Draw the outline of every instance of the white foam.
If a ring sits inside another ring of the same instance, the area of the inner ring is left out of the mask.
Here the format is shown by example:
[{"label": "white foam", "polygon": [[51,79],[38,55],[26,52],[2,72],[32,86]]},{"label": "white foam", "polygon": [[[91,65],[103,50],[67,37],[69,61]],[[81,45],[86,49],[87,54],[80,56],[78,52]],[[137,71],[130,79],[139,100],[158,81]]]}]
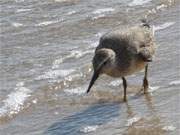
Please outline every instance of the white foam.
[{"label": "white foam", "polygon": [[59,20],[49,21],[45,21],[38,24],[35,26],[45,26],[56,23],[61,22],[64,20],[62,19],[63,20]]},{"label": "white foam", "polygon": [[81,129],[80,128],[80,132],[87,133],[96,131],[99,126],[97,125],[93,125],[91,126],[86,126]]},{"label": "white foam", "polygon": [[128,4],[128,6],[132,6],[143,5],[152,1],[153,0],[133,0],[132,2]]},{"label": "white foam", "polygon": [[66,82],[67,81],[71,81],[75,78],[79,78],[83,76],[83,73],[75,73],[77,74],[73,74],[69,76],[65,77]]},{"label": "white foam", "polygon": [[126,126],[132,126],[133,124],[134,123],[140,120],[142,118],[138,116],[134,116],[134,117],[127,120],[127,122]]},{"label": "white foam", "polygon": [[66,89],[63,91],[69,94],[74,95],[74,94],[77,95],[81,95],[85,93],[86,91],[85,85],[84,87],[79,87],[71,89]]},{"label": "white foam", "polygon": [[104,33],[105,32],[98,32],[98,33],[94,35],[99,38],[104,34]]},{"label": "white foam", "polygon": [[79,58],[84,56],[84,55],[93,53],[94,50],[87,50],[85,51],[73,51],[72,54],[73,56],[74,54],[75,58]]},{"label": "white foam", "polygon": [[25,12],[33,10],[31,9],[17,9],[16,13],[17,11],[17,13],[21,12]]},{"label": "white foam", "polygon": [[94,11],[93,10],[93,14],[99,14],[107,12],[112,12],[116,9],[112,8],[101,8],[103,9],[98,9]]},{"label": "white foam", "polygon": [[67,15],[71,15],[76,13],[77,12],[73,10],[73,11],[68,12]]},{"label": "white foam", "polygon": [[24,0],[15,0],[15,2],[18,2],[16,3],[20,2],[24,2]]},{"label": "white foam", "polygon": [[11,116],[13,114],[17,114],[19,112],[24,108],[24,104],[27,99],[27,98],[31,96],[31,92],[32,92],[31,90],[25,87],[22,87],[17,85],[17,88],[16,86],[15,91],[11,92],[7,97],[5,100],[3,100],[4,105],[0,108],[0,117],[8,115],[9,116]]},{"label": "white foam", "polygon": [[56,111],[55,110],[54,114],[57,115],[60,113]]},{"label": "white foam", "polygon": [[118,79],[120,80],[117,80],[111,81],[109,85],[111,86],[115,86],[115,87],[120,85],[121,83],[122,85],[122,80]]},{"label": "white foam", "polygon": [[159,89],[161,87],[157,86],[149,86],[149,88],[148,92],[152,93]]},{"label": "white foam", "polygon": [[70,0],[53,0],[56,2],[65,2]]},{"label": "white foam", "polygon": [[38,26],[44,26],[52,24],[58,22],[56,21],[44,21],[46,22],[42,22],[38,24],[36,25]]},{"label": "white foam", "polygon": [[100,14],[100,15],[92,17],[92,20],[95,20],[99,18],[105,17],[105,14]]},{"label": "white foam", "polygon": [[157,31],[160,30],[165,29],[175,24],[175,22],[167,22],[160,25],[154,27],[156,28],[154,28],[156,32]]},{"label": "white foam", "polygon": [[99,43],[99,41],[94,42],[90,43],[91,46],[93,47],[97,47]]},{"label": "white foam", "polygon": [[23,26],[23,24],[15,22],[11,24],[15,27],[19,27]]},{"label": "white foam", "polygon": [[37,80],[51,79],[55,79],[59,77],[64,77],[70,74],[75,71],[74,69],[70,69],[64,70],[66,69],[63,69],[59,70],[51,70],[47,72],[46,72],[42,75],[41,75],[34,79]]},{"label": "white foam", "polygon": [[56,69],[60,67],[58,66],[63,62],[65,58],[60,58],[58,59],[57,59],[53,62],[52,69]]},{"label": "white foam", "polygon": [[180,80],[174,80],[176,81],[172,81],[168,84],[172,86],[173,84],[173,86],[176,85],[180,85]]},{"label": "white foam", "polygon": [[18,87],[20,87],[24,86],[24,82],[19,82],[15,85]]},{"label": "white foam", "polygon": [[177,128],[171,125],[168,126],[164,126],[162,129],[166,131],[173,131]]},{"label": "white foam", "polygon": [[157,9],[153,8],[154,9],[148,10],[149,15],[150,14],[156,14],[157,13]]},{"label": "white foam", "polygon": [[33,102],[31,103],[36,104],[37,103],[37,99],[35,99],[31,101]]}]

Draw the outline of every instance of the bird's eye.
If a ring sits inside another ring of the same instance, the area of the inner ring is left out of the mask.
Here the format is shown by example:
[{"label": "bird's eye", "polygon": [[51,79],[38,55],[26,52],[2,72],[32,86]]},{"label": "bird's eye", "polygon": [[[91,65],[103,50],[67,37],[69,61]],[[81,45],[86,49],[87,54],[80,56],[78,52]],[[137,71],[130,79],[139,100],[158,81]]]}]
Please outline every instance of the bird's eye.
[{"label": "bird's eye", "polygon": [[107,61],[106,61],[102,64],[105,65],[107,64]]}]

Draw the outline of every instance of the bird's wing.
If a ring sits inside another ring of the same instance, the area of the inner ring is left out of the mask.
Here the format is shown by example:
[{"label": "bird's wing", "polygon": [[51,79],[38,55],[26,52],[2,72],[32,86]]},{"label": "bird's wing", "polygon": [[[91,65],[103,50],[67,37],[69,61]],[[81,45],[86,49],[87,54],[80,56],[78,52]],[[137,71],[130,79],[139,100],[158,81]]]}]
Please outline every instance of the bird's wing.
[{"label": "bird's wing", "polygon": [[145,27],[134,27],[130,28],[122,30],[117,30],[106,34],[101,37],[100,42],[97,48],[96,47],[96,51],[102,48],[108,48],[113,50],[117,53],[124,53],[122,52],[128,50],[128,53],[131,53],[135,55],[139,55],[143,57],[143,59],[150,59],[154,53],[154,44],[153,37],[152,33],[150,29]]},{"label": "bird's wing", "polygon": [[129,44],[127,48],[131,53],[140,55],[140,56],[145,60],[151,61],[149,60],[152,59],[152,57],[155,51],[154,44],[154,39],[152,34],[151,29],[146,28],[142,27],[136,27],[138,28],[134,28],[130,30],[129,39]]}]

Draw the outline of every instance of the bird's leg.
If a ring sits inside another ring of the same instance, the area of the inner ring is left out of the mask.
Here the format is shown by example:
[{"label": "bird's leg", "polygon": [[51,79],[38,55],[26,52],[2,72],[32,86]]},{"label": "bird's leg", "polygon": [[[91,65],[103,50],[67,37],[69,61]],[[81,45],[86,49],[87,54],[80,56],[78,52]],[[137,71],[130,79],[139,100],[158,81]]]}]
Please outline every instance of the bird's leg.
[{"label": "bird's leg", "polygon": [[148,64],[147,64],[145,68],[145,75],[143,80],[143,84],[144,94],[148,92],[148,88],[149,84],[147,78]]},{"label": "bird's leg", "polygon": [[123,82],[124,94],[124,102],[128,101],[127,100],[126,95],[127,83],[125,77],[122,77]]}]

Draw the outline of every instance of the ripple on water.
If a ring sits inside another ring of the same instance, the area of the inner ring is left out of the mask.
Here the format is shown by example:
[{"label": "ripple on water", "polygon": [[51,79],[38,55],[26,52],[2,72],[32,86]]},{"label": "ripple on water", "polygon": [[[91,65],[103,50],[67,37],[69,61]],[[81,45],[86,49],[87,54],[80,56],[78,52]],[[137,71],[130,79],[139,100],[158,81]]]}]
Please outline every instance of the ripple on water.
[{"label": "ripple on water", "polygon": [[176,81],[172,81],[168,84],[171,86],[173,86],[180,85],[180,80],[174,80]]},{"label": "ripple on water", "polygon": [[166,131],[173,131],[177,128],[171,125],[168,126],[164,126],[162,129]]},{"label": "ripple on water", "polygon": [[130,6],[134,6],[143,5],[152,1],[153,0],[133,0],[132,2],[127,5]]},{"label": "ripple on water", "polygon": [[15,2],[20,3],[20,2],[24,2],[24,0],[15,0]]},{"label": "ripple on water", "polygon": [[105,17],[105,14],[115,11],[115,9],[113,8],[101,8],[103,9],[98,9],[92,12],[94,14],[98,16],[93,16],[92,18],[93,20],[103,17]]},{"label": "ripple on water", "polygon": [[54,61],[52,65],[52,69],[56,69],[59,68],[60,64],[67,60],[73,58],[77,58],[75,59],[80,58],[88,54],[94,53],[92,52],[95,50],[85,50],[87,51],[79,50],[74,50],[70,52],[71,53],[63,57],[59,58]]},{"label": "ripple on water", "polygon": [[160,25],[156,26],[155,26],[154,30],[156,31],[165,29],[175,24],[175,22],[166,22]]},{"label": "ripple on water", "polygon": [[23,12],[27,12],[33,10],[31,9],[17,9],[16,13],[17,12],[18,13]]},{"label": "ripple on water", "polygon": [[105,17],[105,14],[102,14],[92,17],[92,20],[95,20],[100,18]]},{"label": "ripple on water", "polygon": [[107,12],[112,12],[116,10],[113,8],[101,8],[103,9],[98,9],[92,12],[94,14],[99,14]]},{"label": "ripple on water", "polygon": [[72,15],[76,13],[76,11],[74,10],[72,11],[70,11],[66,14],[68,15]]},{"label": "ripple on water", "polygon": [[20,27],[24,25],[23,24],[15,22],[11,24],[13,25],[12,26],[16,27]]},{"label": "ripple on water", "polygon": [[38,26],[45,26],[50,25],[56,23],[61,22],[65,19],[59,19],[61,20],[48,21],[41,22],[35,25]]},{"label": "ripple on water", "polygon": [[56,2],[64,2],[69,1],[71,0],[53,0]]}]

